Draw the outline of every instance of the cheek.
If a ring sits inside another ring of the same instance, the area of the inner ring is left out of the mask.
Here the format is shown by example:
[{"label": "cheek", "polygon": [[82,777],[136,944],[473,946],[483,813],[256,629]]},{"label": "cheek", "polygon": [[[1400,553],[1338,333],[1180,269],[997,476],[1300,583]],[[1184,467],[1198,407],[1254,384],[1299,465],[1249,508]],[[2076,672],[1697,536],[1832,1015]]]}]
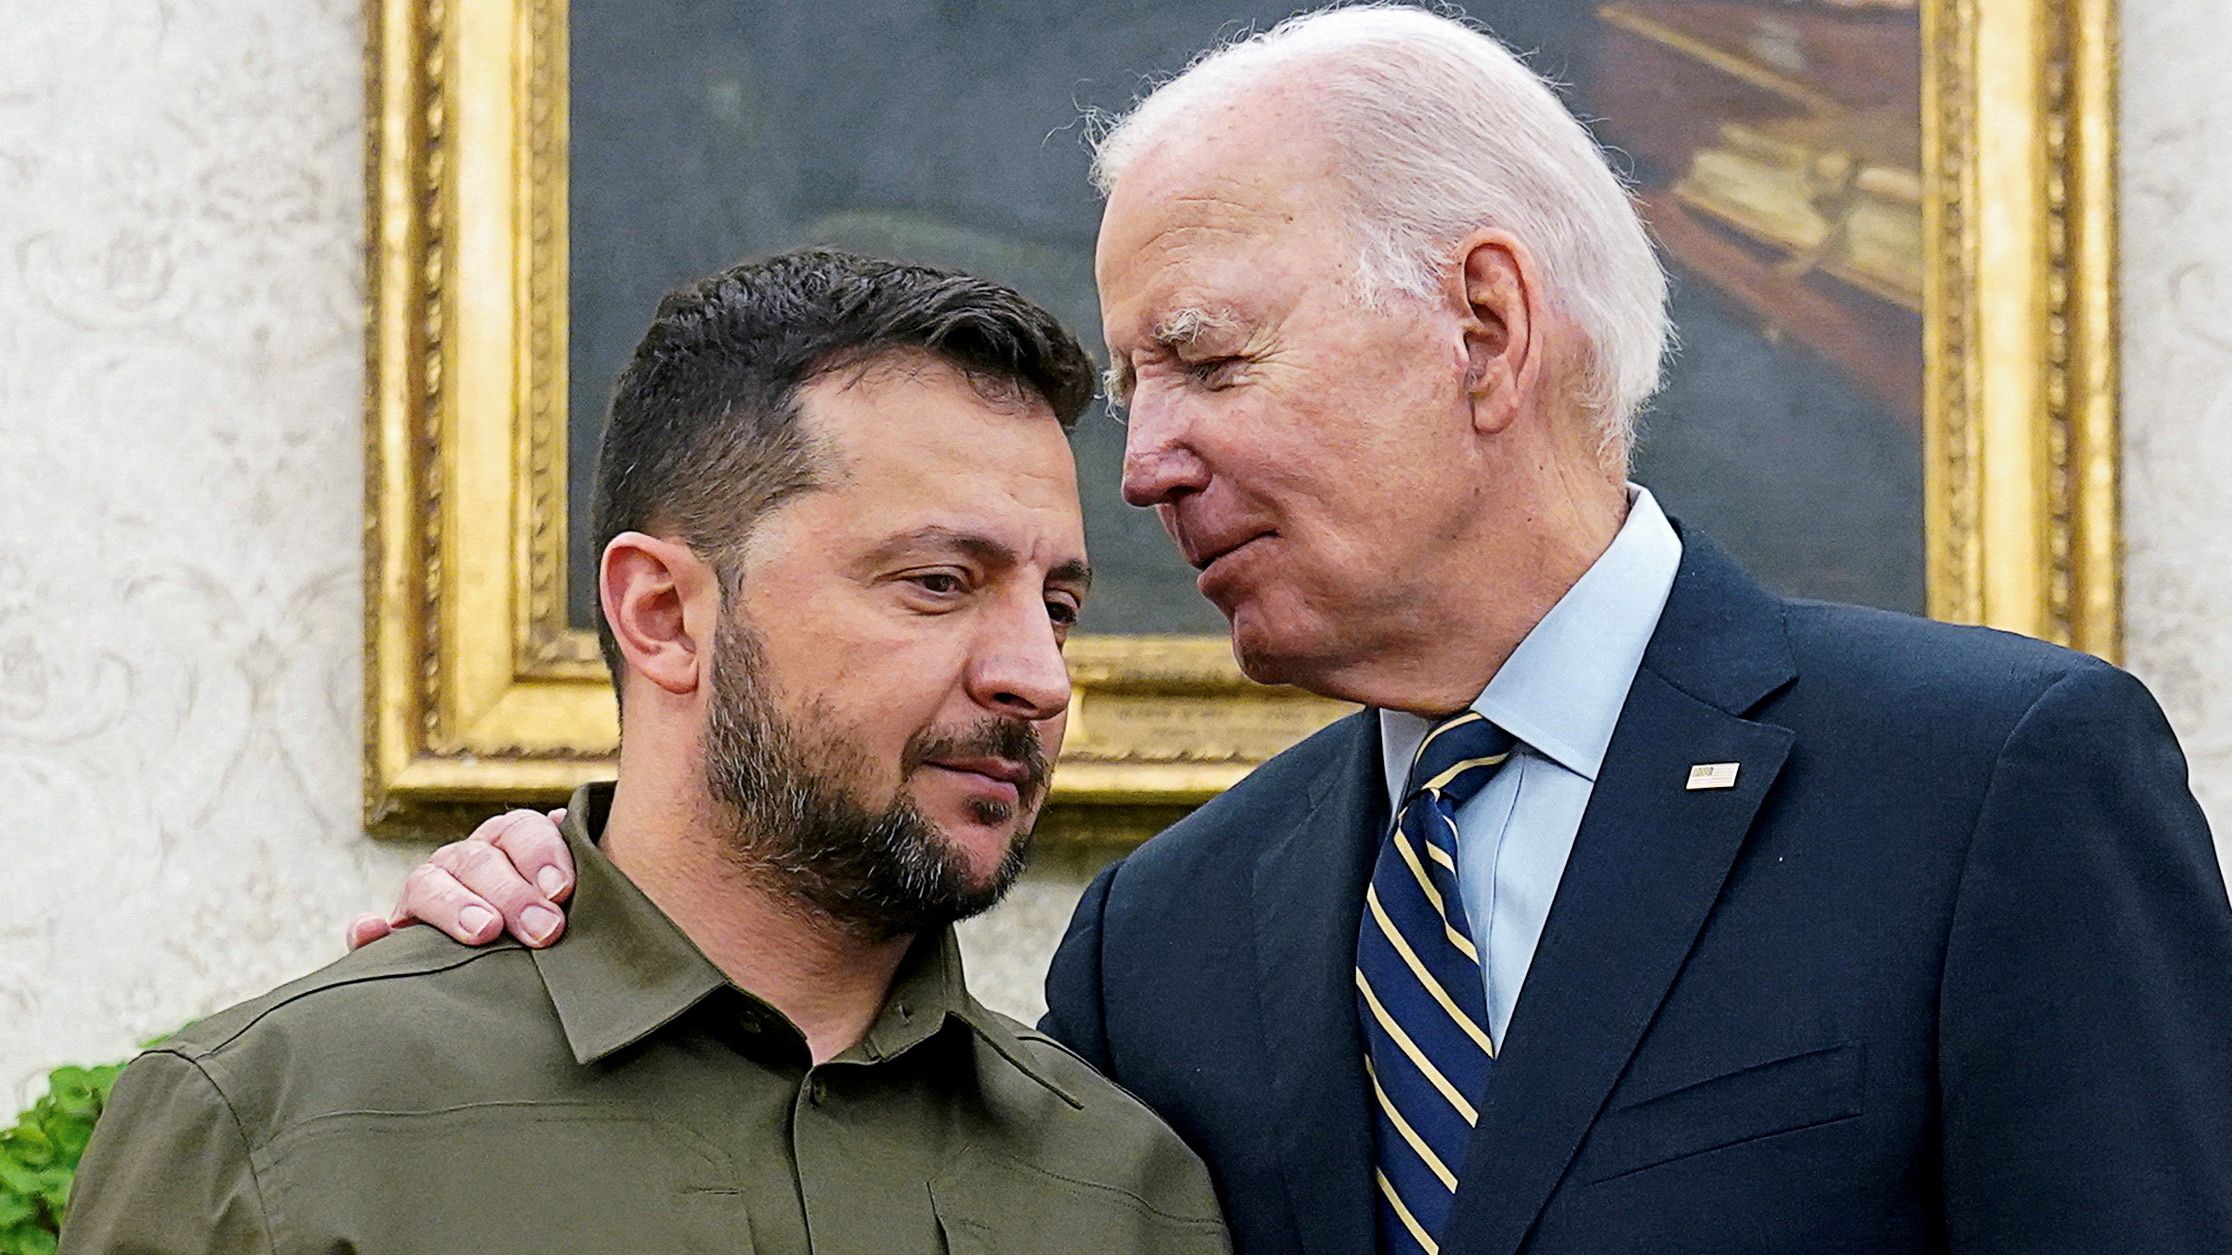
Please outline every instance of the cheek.
[{"label": "cheek", "polygon": [[845,701],[856,711],[856,721],[874,741],[877,751],[895,761],[910,737],[926,727],[936,726],[962,690],[959,671],[946,665],[944,660],[889,647],[866,651],[849,662],[845,673],[833,680],[833,691],[847,695]]},{"label": "cheek", "polygon": [[1336,414],[1325,405],[1325,397],[1267,382],[1203,398],[1204,413],[1194,425],[1196,445],[1212,476],[1252,506],[1277,514],[1320,492],[1320,480],[1341,468],[1338,448],[1320,437]]},{"label": "cheek", "polygon": [[948,619],[908,612],[888,590],[832,576],[784,585],[769,579],[755,588],[748,582],[747,610],[775,670],[801,688],[823,693],[895,685],[900,690],[933,686],[957,670],[962,646]]},{"label": "cheek", "polygon": [[789,715],[808,721],[801,730],[809,737],[832,733],[854,743],[875,765],[879,775],[895,771],[902,749],[918,730],[933,725],[961,687],[961,668],[956,654],[935,632],[893,630],[866,631],[861,621],[839,622],[833,616],[795,615],[790,616],[802,630],[765,632],[762,637],[770,672],[776,677]]},{"label": "cheek", "polygon": [[1388,369],[1369,379],[1354,380],[1322,417],[1326,430],[1341,434],[1325,444],[1334,470],[1327,482],[1335,513],[1380,535],[1439,512],[1448,499],[1467,494],[1473,435],[1461,389],[1440,386],[1445,381],[1432,371]]},{"label": "cheek", "polygon": [[908,704],[876,701],[874,694],[855,688],[843,707],[825,702],[806,716],[821,721],[803,729],[808,742],[823,738],[846,751],[840,757],[856,759],[862,774],[853,782],[871,802],[886,799],[909,787],[902,761],[911,739],[936,721]]}]

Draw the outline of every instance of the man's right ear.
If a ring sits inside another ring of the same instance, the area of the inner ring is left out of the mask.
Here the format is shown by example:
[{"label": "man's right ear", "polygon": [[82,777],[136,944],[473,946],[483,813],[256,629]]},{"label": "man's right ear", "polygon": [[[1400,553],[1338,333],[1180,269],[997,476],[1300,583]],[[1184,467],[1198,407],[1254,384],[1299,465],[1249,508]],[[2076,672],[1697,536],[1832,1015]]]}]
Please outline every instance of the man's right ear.
[{"label": "man's right ear", "polygon": [[600,591],[603,613],[630,670],[667,692],[683,696],[695,691],[702,680],[720,613],[719,581],[711,566],[684,543],[633,531],[617,534],[604,549],[600,563]]}]

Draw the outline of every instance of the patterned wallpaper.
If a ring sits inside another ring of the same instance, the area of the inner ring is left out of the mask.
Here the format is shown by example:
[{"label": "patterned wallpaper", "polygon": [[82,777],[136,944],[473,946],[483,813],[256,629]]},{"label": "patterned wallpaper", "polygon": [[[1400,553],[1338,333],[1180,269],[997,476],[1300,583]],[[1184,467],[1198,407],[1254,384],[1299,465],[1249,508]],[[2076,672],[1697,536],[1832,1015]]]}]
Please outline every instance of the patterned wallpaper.
[{"label": "patterned wallpaper", "polygon": [[2220,49],[2232,22],[2232,0],[2122,0],[2124,28],[2121,125],[2123,406],[2127,664],[2151,685],[2178,729],[2193,767],[2195,789],[2212,819],[2221,855],[2232,865],[2232,230],[2232,76],[2225,73]]},{"label": "patterned wallpaper", "polygon": [[[417,851],[372,843],[357,829],[360,624],[361,65],[359,0],[87,0],[71,5],[10,4],[0,64],[0,1114],[53,1064],[121,1056],[136,1040],[333,958],[346,915],[387,901]],[[2222,521],[2232,453],[2232,166],[2232,81],[2216,71],[2213,35],[2232,24],[2232,0],[2127,0],[2126,267],[2131,663],[2155,685],[2182,730],[2219,828],[2232,828],[2232,530]],[[1008,905],[967,931],[974,981],[988,1001],[1027,1015],[1038,1007],[1037,978],[1078,886],[1106,851],[1054,849]]]},{"label": "patterned wallpaper", "polygon": [[99,1060],[339,952],[337,922],[400,877],[410,853],[368,843],[357,828],[360,617],[361,191],[359,6],[355,0],[99,0],[75,6],[11,5],[0,44],[0,483],[0,941],[0,1111],[51,1063]]}]

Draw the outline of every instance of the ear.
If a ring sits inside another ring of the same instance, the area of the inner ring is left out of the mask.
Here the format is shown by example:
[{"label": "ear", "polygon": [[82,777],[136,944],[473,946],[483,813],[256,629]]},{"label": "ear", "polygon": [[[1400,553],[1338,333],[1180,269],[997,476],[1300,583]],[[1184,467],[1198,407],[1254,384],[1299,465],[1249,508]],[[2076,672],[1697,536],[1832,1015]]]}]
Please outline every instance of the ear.
[{"label": "ear", "polygon": [[1466,236],[1459,246],[1448,295],[1459,308],[1467,363],[1467,394],[1472,403],[1475,429],[1490,435],[1509,427],[1520,411],[1522,398],[1534,392],[1540,371],[1540,354],[1536,336],[1538,292],[1531,255],[1512,235],[1499,229],[1483,229]]},{"label": "ear", "polygon": [[630,670],[666,692],[683,696],[695,691],[701,682],[721,610],[719,581],[712,567],[684,543],[637,532],[623,532],[608,542],[600,561],[600,595],[603,612]]}]

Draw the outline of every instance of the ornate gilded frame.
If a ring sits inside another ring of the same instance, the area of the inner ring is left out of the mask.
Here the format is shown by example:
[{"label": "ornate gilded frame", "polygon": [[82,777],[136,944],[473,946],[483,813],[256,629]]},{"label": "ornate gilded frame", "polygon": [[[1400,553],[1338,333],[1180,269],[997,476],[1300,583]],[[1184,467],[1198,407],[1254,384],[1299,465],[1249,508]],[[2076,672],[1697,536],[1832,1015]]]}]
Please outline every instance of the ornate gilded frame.
[{"label": "ornate gilded frame", "polygon": [[[577,781],[609,769],[618,730],[608,687],[589,634],[567,628],[560,591],[564,559],[567,9],[565,0],[376,0],[368,6],[368,225],[366,823],[383,833],[454,824],[449,811],[559,798]],[[2113,184],[2113,7],[2109,0],[1922,0],[1926,173],[1926,485],[1929,606],[1938,617],[1994,624],[2112,656],[2119,648]],[[1085,636],[1070,646],[1078,698],[1054,793],[1056,830],[1130,838],[1211,795],[1340,707],[1242,680],[1221,639]]]}]

